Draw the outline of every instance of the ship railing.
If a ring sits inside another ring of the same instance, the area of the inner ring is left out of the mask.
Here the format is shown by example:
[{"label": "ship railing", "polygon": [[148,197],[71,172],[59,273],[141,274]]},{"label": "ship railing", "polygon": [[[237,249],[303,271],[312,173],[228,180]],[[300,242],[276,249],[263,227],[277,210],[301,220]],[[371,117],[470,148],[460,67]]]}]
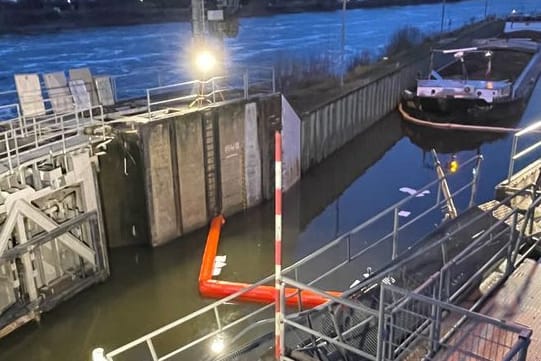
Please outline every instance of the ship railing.
[{"label": "ship railing", "polygon": [[539,121],[530,125],[523,129],[515,133],[513,137],[510,158],[507,180],[508,183],[510,183],[511,179],[515,173],[515,164],[519,159],[524,158],[529,155],[541,146],[541,140],[532,144],[530,141],[526,148],[519,151],[519,140],[524,137],[529,136],[535,135],[539,136],[540,132],[539,128],[541,128],[541,121]]},{"label": "ship railing", "polygon": [[[0,133],[0,161],[12,172],[25,163],[26,154],[46,148],[57,146],[65,153],[69,147],[68,143],[71,137],[82,136],[86,127],[99,127],[98,137],[104,139],[106,133],[103,106],[95,106],[84,109],[79,109],[74,102],[73,111],[60,114],[56,113],[49,114],[23,115],[18,104],[0,107],[0,111],[4,109],[11,109],[17,116],[10,120],[2,123],[3,129]],[[52,100],[46,98],[43,102],[51,102]]]},{"label": "ship railing", "polygon": [[254,95],[274,93],[276,89],[274,69],[270,68],[258,67],[260,68],[248,68],[241,72],[234,72],[225,76],[216,76],[206,80],[197,80],[165,85],[146,89],[147,111],[150,120],[153,111],[161,108],[184,107],[188,108],[205,106],[231,100],[242,99],[246,99]]},{"label": "ship railing", "polygon": [[[352,230],[344,234],[290,266],[285,268],[283,272],[284,277],[289,277],[295,282],[305,283],[307,287],[332,288],[337,287],[336,279],[347,279],[346,290],[353,278],[364,276],[358,274],[361,267],[370,264],[370,258],[377,254],[378,264],[386,264],[385,258],[390,261],[406,250],[412,240],[418,240],[425,234],[433,230],[434,222],[441,222],[441,208],[447,205],[441,190],[442,179],[436,179]],[[250,312],[243,313],[241,308],[236,314],[240,319],[227,324],[221,319],[219,309],[228,306],[232,302],[241,301],[243,295],[259,285],[270,284],[274,281],[274,274],[255,284],[169,324],[105,355],[107,360],[129,360],[146,355],[153,361],[163,361],[168,360],[179,354],[208,354],[215,344],[237,342],[237,338],[229,341],[225,333],[246,335],[261,334],[267,325],[271,331],[274,323],[264,320],[272,315],[274,305],[268,305],[261,307],[245,306]],[[465,161],[456,173],[446,173],[445,177],[456,190],[450,194],[466,208],[474,204],[482,156],[476,155]],[[158,339],[166,338],[167,334],[173,335],[180,329],[202,329],[192,325],[196,318],[205,319],[204,313],[207,321],[199,324],[213,325],[211,329],[205,329],[204,335],[194,335],[193,339],[180,347],[172,347],[164,352],[158,344],[167,343]],[[401,210],[408,209],[419,213],[409,221],[401,222],[402,215]],[[408,232],[413,224],[428,223],[426,228]],[[250,332],[245,332],[242,326],[246,327],[246,323],[262,327],[251,326]],[[388,252],[384,258],[378,249]],[[378,265],[372,264],[373,271],[378,271]],[[302,308],[299,304],[298,312],[302,312]],[[231,332],[233,328],[242,331]],[[377,234],[381,229],[383,234]]]}]

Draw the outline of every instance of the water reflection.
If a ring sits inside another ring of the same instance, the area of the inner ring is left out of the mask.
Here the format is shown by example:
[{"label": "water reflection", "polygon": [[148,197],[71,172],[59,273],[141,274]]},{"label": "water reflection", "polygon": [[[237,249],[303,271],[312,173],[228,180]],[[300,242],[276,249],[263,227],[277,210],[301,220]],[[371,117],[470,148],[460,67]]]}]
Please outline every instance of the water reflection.
[{"label": "water reflection", "polygon": [[[417,146],[426,151],[433,149],[442,154],[450,154],[457,153],[461,151],[476,150],[480,148],[483,144],[491,143],[506,137],[510,133],[500,132],[488,132],[466,131],[437,129],[410,123],[406,121],[402,121],[402,127],[403,133]],[[520,119],[516,118],[490,125],[505,128],[516,129]]]}]

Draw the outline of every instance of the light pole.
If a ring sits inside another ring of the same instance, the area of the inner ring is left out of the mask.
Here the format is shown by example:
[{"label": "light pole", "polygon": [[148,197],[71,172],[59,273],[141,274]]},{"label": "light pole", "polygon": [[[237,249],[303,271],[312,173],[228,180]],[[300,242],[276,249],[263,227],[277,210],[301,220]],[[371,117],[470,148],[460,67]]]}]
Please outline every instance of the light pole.
[{"label": "light pole", "polygon": [[488,0],[485,0],[484,16],[486,20],[487,17],[488,3]]},{"label": "light pole", "polygon": [[445,10],[446,0],[442,0],[442,4],[441,21],[441,28],[440,32],[443,33],[444,27]]},{"label": "light pole", "polygon": [[340,71],[341,74],[340,79],[340,86],[342,87],[344,84],[345,59],[345,52],[346,30],[346,4],[347,0],[342,0],[342,15],[341,38],[341,44]]}]

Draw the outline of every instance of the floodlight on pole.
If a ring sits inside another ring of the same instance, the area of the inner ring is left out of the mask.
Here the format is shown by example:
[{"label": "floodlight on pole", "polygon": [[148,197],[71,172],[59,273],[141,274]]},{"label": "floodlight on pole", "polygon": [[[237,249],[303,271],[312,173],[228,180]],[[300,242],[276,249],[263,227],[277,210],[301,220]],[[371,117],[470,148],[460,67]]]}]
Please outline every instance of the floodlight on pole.
[{"label": "floodlight on pole", "polygon": [[196,54],[195,65],[198,71],[203,74],[207,74],[215,69],[217,62],[216,58],[210,51],[206,50],[202,50]]}]

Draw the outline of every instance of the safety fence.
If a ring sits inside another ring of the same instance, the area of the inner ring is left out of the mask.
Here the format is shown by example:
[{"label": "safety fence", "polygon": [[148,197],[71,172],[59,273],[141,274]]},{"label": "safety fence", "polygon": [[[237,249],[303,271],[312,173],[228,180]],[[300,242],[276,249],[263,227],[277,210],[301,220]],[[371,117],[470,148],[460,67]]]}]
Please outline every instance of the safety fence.
[{"label": "safety fence", "polygon": [[22,115],[18,104],[13,104],[0,107],[0,110],[7,109],[15,114],[15,117],[2,123],[2,128],[0,132],[0,162],[11,172],[23,164],[27,159],[29,155],[43,149],[51,149],[57,147],[64,152],[71,146],[78,145],[73,140],[77,137],[83,137],[85,129],[92,126],[96,128],[88,136],[96,135],[101,138],[105,137],[104,111],[102,106],[97,106],[86,109],[75,109],[69,112],[59,114],[55,113],[36,116],[26,116]]},{"label": "safety fence", "polygon": [[275,92],[274,69],[261,67],[257,68],[248,68],[241,72],[232,72],[225,76],[219,76],[213,77],[207,80],[197,80],[170,84],[146,89],[147,112],[150,120],[153,111],[164,108],[192,107],[196,106],[198,107],[230,100],[246,98],[256,94],[271,94]]}]

